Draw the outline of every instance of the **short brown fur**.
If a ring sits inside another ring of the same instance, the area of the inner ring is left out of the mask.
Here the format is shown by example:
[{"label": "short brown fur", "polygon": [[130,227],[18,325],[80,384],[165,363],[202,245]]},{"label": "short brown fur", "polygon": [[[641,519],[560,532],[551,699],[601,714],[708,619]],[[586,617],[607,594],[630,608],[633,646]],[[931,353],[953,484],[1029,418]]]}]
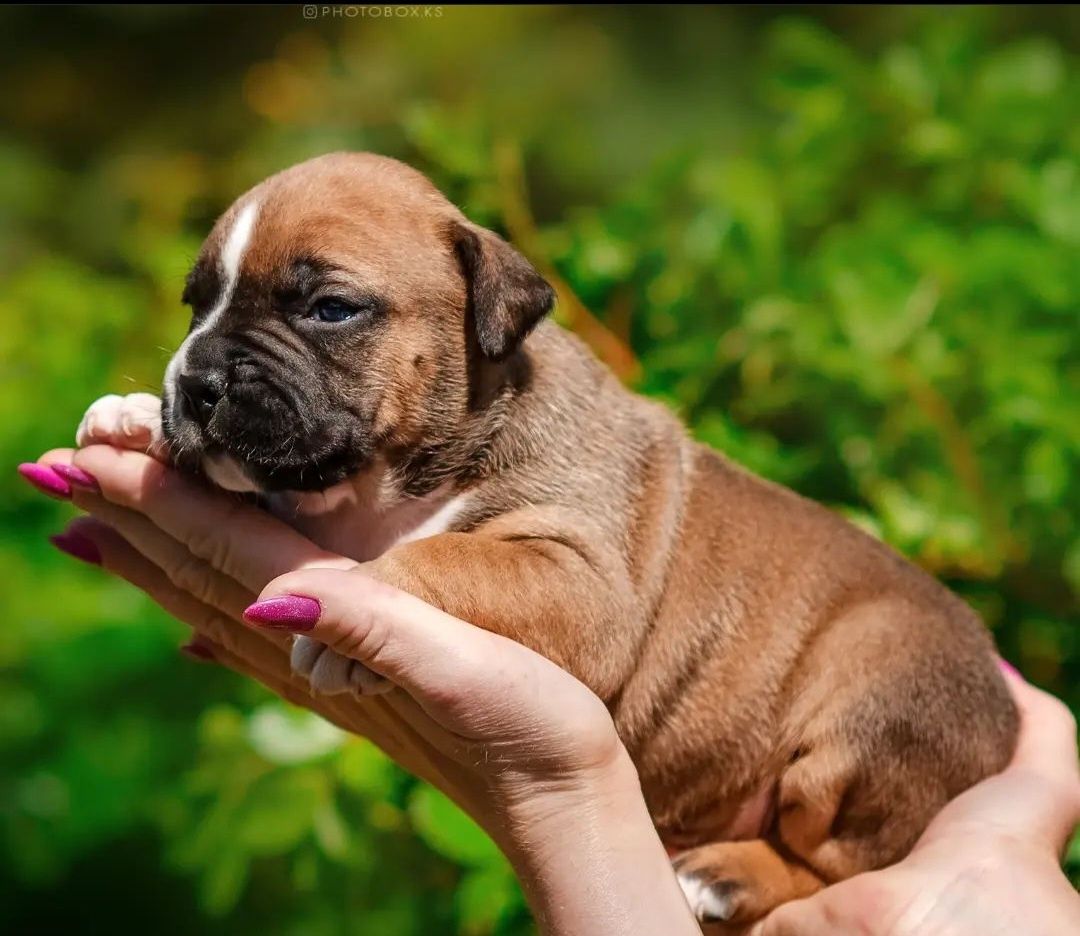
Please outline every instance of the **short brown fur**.
[{"label": "short brown fur", "polygon": [[[372,574],[456,615],[536,649],[576,675],[604,699],[639,772],[645,796],[660,833],[680,854],[679,869],[715,884],[730,902],[730,924],[746,924],[784,901],[902,857],[946,800],[1005,765],[1014,745],[1017,717],[985,629],[969,608],[929,576],[833,512],[753,475],[691,439],[670,411],[626,390],[575,337],[531,314],[532,284],[521,257],[494,235],[474,227],[416,171],[380,156],[337,154],[297,166],[257,187],[261,210],[240,283],[271,283],[279,266],[300,253],[329,257],[390,300],[387,330],[354,361],[344,346],[331,350],[342,400],[367,402],[395,497],[419,497],[446,483],[470,498],[450,532],[393,548],[366,565]],[[511,299],[498,295],[500,276],[524,277]],[[223,234],[211,236],[203,253],[212,259]],[[486,324],[498,340],[478,338]]]}]

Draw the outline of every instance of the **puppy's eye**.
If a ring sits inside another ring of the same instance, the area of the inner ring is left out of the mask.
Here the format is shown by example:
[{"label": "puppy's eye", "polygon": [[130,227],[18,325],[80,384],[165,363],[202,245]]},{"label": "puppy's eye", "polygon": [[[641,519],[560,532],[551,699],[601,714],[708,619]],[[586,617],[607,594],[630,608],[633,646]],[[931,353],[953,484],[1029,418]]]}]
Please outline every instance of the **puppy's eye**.
[{"label": "puppy's eye", "polygon": [[361,312],[360,308],[342,300],[328,297],[318,300],[312,307],[312,316],[321,322],[334,323],[343,322],[352,318]]}]

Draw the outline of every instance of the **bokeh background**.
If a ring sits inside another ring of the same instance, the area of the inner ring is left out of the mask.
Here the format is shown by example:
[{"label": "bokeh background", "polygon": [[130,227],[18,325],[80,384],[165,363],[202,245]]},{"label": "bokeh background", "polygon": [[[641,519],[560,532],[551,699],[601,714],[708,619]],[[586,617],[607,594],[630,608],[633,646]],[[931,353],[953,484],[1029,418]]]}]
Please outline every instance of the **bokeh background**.
[{"label": "bokeh background", "polygon": [[627,382],[677,408],[699,436],[761,473],[833,506],[947,582],[979,609],[1005,653],[1032,679],[1080,707],[1080,161],[1077,8],[643,7],[429,8],[429,15],[292,7],[6,7],[0,10],[0,555],[0,907],[10,932],[365,934],[524,934],[532,927],[506,863],[470,823],[360,740],[347,737],[234,676],[178,657],[185,630],[129,588],[52,551],[45,540],[71,513],[19,483],[13,465],[70,439],[84,407],[101,393],[158,387],[165,360],[186,329],[181,280],[213,218],[243,189],[292,161],[339,148],[371,149],[405,158],[426,171],[477,220],[503,230],[559,285],[561,321],[582,333]]}]

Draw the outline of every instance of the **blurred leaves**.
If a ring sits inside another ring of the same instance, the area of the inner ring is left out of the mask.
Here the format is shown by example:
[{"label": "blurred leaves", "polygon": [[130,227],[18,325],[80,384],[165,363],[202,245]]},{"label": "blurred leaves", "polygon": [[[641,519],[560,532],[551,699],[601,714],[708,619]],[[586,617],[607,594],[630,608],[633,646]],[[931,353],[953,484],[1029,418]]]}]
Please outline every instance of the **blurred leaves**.
[{"label": "blurred leaves", "polygon": [[414,828],[427,844],[436,851],[460,864],[472,867],[481,867],[501,862],[501,854],[475,823],[461,812],[456,806],[441,793],[425,785],[414,791],[409,804],[409,813]]},{"label": "blurred leaves", "polygon": [[[445,8],[439,23],[304,22],[295,8],[69,8],[63,23],[19,7],[0,12],[13,37],[0,68],[7,89],[0,110],[0,451],[7,466],[69,441],[86,403],[102,393],[154,388],[187,323],[178,299],[184,274],[213,218],[245,187],[291,162],[335,148],[374,148],[416,163],[475,219],[508,234],[559,285],[560,316],[642,391],[677,409],[697,436],[756,471],[827,503],[946,580],[983,614],[1005,655],[1080,711],[1080,262],[1080,123],[1075,21],[1049,8],[822,8],[794,18],[776,7],[678,8]],[[71,512],[21,486],[10,472],[2,484],[0,559],[10,581],[0,642],[0,898],[13,927],[78,926],[89,912],[124,904],[135,890],[178,895],[170,912],[150,915],[156,932],[524,934],[532,929],[507,864],[480,830],[439,794],[404,775],[377,751],[231,675],[175,657],[184,631],[131,589],[52,553],[43,541]],[[123,861],[127,877],[80,882]]]},{"label": "blurred leaves", "polygon": [[249,743],[258,754],[272,763],[283,764],[302,763],[325,755],[340,748],[345,736],[343,732],[309,712],[296,710],[281,704],[273,703],[261,706],[252,713],[248,720],[247,731]]}]

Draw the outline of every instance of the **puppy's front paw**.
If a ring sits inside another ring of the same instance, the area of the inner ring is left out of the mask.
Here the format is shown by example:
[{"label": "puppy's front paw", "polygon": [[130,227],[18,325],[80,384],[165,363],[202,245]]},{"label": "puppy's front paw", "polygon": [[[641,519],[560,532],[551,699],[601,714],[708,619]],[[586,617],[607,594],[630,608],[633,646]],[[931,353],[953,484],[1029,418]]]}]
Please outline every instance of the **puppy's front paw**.
[{"label": "puppy's front paw", "polygon": [[291,653],[291,663],[293,670],[308,679],[312,692],[324,695],[336,695],[349,693],[359,696],[379,695],[388,691],[394,686],[385,678],[375,673],[357,661],[347,658],[309,637],[300,636],[295,639]]},{"label": "puppy's front paw", "polygon": [[76,443],[80,448],[97,443],[158,454],[164,451],[164,445],[161,424],[161,403],[159,398],[147,393],[134,393],[123,396],[112,394],[100,398],[89,407],[78,428],[76,435]]}]

